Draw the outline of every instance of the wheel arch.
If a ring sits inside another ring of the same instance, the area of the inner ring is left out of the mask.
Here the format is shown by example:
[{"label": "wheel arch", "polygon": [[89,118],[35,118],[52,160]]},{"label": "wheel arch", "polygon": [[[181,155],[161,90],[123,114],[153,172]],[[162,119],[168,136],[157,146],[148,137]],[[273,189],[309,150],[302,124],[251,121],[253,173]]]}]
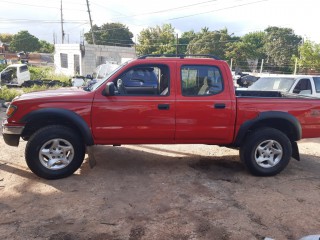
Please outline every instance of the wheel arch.
[{"label": "wheel arch", "polygon": [[19,122],[27,123],[22,134],[22,138],[27,140],[31,135],[39,129],[46,126],[51,125],[62,125],[67,126],[79,132],[85,144],[88,146],[94,145],[94,142],[91,131],[88,125],[82,117],[74,112],[66,109],[54,108],[44,108],[46,109],[41,109],[33,111],[24,116]]},{"label": "wheel arch", "polygon": [[245,139],[248,134],[249,133],[259,128],[268,127],[274,128],[282,132],[287,135],[291,142],[299,141],[302,137],[302,130],[301,125],[297,118],[290,114],[286,112],[274,111],[269,112],[264,112],[260,113],[258,117],[254,119],[249,120],[242,124],[239,130],[234,143],[235,146],[241,146]]}]

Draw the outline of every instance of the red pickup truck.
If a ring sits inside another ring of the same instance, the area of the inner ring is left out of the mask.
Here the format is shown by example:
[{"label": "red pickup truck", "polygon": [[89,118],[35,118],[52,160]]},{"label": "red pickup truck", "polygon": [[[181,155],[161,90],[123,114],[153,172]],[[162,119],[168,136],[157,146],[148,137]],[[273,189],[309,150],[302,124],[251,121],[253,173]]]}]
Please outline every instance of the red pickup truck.
[{"label": "red pickup truck", "polygon": [[89,89],[62,89],[25,94],[13,100],[7,111],[7,118],[3,123],[2,131],[5,142],[12,146],[18,146],[20,137],[28,142],[25,151],[27,165],[38,176],[48,179],[62,178],[73,174],[82,164],[85,153],[89,153],[89,160],[93,158],[93,145],[148,144],[209,144],[239,148],[241,161],[253,175],[268,176],[277,174],[285,168],[292,157],[299,160],[297,141],[303,138],[320,137],[320,100],[296,95],[285,95],[279,92],[257,92],[249,91],[237,92],[234,87],[231,72],[226,62],[210,56],[143,56],[124,64]]}]

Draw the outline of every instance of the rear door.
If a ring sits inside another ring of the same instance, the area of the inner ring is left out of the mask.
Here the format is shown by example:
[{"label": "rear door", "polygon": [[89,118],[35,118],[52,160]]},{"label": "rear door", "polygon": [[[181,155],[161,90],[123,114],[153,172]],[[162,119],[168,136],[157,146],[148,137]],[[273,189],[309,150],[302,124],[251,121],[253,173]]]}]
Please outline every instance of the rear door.
[{"label": "rear door", "polygon": [[224,69],[225,65],[218,62],[214,65],[208,61],[208,63],[200,64],[185,64],[181,63],[177,65],[179,84],[177,87],[176,116],[176,142],[181,143],[198,143],[227,144],[232,142],[235,120],[235,105],[234,87],[229,85],[231,81],[226,81],[232,75],[227,73],[228,69]]},{"label": "rear door", "polygon": [[[175,66],[174,62],[170,63],[156,63],[136,64],[133,66],[128,66],[110,80],[115,84],[117,91],[116,96],[104,96],[103,91],[97,92],[93,103],[92,114],[92,129],[97,144],[114,144],[137,143],[174,143],[175,119],[175,98],[173,81]],[[156,75],[155,89],[150,89],[148,82],[153,81]],[[127,78],[137,72],[143,75]],[[137,86],[129,83],[129,81],[140,82]],[[141,71],[141,69],[148,69],[147,73]]]}]

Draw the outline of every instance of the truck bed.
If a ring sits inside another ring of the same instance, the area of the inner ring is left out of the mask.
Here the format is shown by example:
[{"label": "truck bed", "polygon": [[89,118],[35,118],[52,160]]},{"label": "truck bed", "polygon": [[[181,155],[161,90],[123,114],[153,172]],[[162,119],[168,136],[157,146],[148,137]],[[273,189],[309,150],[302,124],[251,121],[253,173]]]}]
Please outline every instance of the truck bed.
[{"label": "truck bed", "polygon": [[253,97],[272,98],[293,98],[312,99],[320,99],[313,96],[302,95],[289,93],[278,91],[265,91],[247,90],[236,90],[235,93],[236,97]]}]

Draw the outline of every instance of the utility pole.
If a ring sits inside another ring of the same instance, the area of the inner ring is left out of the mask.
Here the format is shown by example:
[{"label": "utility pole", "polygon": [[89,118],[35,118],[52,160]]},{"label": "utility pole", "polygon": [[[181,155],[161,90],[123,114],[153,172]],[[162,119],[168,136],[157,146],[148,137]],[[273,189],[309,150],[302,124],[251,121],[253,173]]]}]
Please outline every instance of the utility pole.
[{"label": "utility pole", "polygon": [[89,4],[88,0],[86,0],[87,6],[89,17],[91,29],[92,37],[93,44],[95,45],[95,36],[94,35],[92,22],[90,8],[89,9]]},{"label": "utility pole", "polygon": [[296,76],[297,71],[297,67],[298,59],[297,57],[295,60],[294,76],[295,74]]},{"label": "utility pole", "polygon": [[264,59],[262,59],[261,64],[260,71],[260,75],[263,71]]},{"label": "utility pole", "polygon": [[64,37],[65,35],[63,27],[63,15],[62,4],[62,0],[61,1],[61,10],[60,8],[61,12],[61,30],[62,40],[62,44],[64,44]]},{"label": "utility pole", "polygon": [[176,55],[178,55],[178,46],[179,42],[178,38],[178,34],[176,34]]}]

